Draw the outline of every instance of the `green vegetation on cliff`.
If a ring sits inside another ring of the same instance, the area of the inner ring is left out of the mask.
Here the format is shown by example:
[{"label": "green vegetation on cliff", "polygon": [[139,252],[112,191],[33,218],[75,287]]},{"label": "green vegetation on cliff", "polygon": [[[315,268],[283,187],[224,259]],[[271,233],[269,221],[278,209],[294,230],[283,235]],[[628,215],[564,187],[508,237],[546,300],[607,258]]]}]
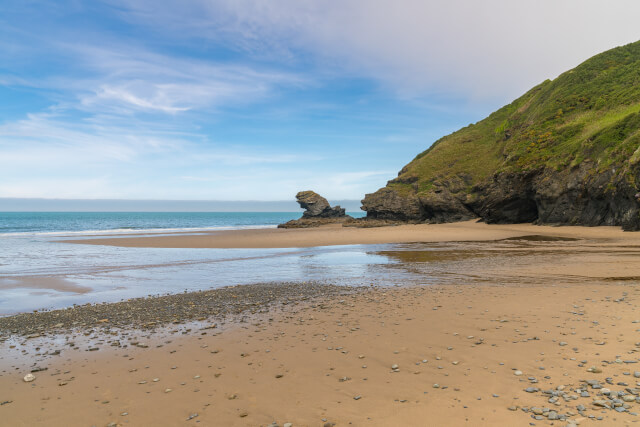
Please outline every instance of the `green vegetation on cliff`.
[{"label": "green vegetation on cliff", "polygon": [[408,164],[388,186],[399,194],[426,195],[444,182],[457,182],[453,193],[470,193],[474,186],[499,173],[524,173],[545,168],[559,171],[578,167],[588,160],[590,173],[595,174],[607,170],[614,169],[610,182],[624,179],[633,185],[634,174],[629,171],[640,159],[640,41],[599,54],[553,80],[541,83],[513,102],[493,113],[485,119],[442,138]]}]

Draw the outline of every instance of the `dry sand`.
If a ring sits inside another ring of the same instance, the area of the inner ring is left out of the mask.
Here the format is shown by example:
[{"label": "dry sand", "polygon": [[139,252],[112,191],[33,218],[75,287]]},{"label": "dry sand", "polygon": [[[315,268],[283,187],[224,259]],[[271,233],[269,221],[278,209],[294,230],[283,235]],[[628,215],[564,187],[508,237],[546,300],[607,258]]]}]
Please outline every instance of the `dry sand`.
[{"label": "dry sand", "polygon": [[[603,390],[587,387],[583,380],[598,380],[601,386],[633,396],[640,381],[639,365],[640,291],[639,235],[611,228],[543,227],[526,225],[504,226],[465,223],[442,226],[408,226],[369,230],[265,230],[257,240],[276,246],[308,236],[315,244],[378,243],[385,241],[415,241],[427,239],[488,240],[527,235],[564,236],[582,240],[539,245],[539,252],[522,260],[476,270],[486,284],[468,283],[444,286],[374,288],[344,297],[283,305],[269,313],[233,320],[212,329],[178,327],[155,333],[114,329],[111,336],[88,332],[63,335],[55,343],[51,337],[30,339],[15,338],[0,344],[0,425],[21,426],[156,425],[261,426],[291,422],[295,426],[461,426],[567,425],[567,421],[536,420],[521,408],[549,408],[582,425],[619,426],[637,422],[640,403],[628,402],[629,410],[625,414],[593,405]],[[186,240],[203,245],[230,245],[232,232],[198,236],[150,237],[142,246],[186,244]],[[21,379],[34,367],[48,367],[46,371],[35,372],[36,380],[27,384]],[[506,276],[527,278],[524,284],[498,285]],[[566,392],[554,403],[542,390]],[[240,246],[251,243],[248,233],[236,232]],[[59,356],[42,355],[54,349],[64,349]],[[129,348],[111,347],[109,341],[117,340]],[[139,245],[143,238],[116,240]],[[579,397],[583,388],[589,397]],[[526,393],[529,386],[540,390]],[[130,344],[140,342],[145,349]]]}]

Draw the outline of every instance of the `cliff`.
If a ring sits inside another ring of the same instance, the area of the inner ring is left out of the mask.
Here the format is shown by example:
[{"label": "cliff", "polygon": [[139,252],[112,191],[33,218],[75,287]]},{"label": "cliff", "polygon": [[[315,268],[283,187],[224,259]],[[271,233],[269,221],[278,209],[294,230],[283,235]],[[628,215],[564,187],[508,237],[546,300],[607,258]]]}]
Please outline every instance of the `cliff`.
[{"label": "cliff", "polygon": [[551,81],[546,81],[484,119],[440,139],[406,166],[383,188],[372,194],[367,194],[362,202],[367,218],[438,223],[479,218],[489,223],[509,223],[528,222],[585,225],[617,225],[629,230],[640,230],[640,58],[640,41],[597,55]]}]

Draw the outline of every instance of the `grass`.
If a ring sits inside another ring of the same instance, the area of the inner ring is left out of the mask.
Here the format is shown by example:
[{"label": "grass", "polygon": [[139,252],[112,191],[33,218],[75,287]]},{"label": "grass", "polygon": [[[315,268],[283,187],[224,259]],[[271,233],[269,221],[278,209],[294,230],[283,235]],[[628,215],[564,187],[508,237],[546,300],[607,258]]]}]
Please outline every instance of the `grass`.
[{"label": "grass", "polygon": [[403,194],[409,192],[428,193],[445,180],[462,179],[467,183],[460,191],[471,191],[472,186],[500,173],[521,173],[548,168],[559,170],[576,167],[589,160],[592,174],[615,168],[618,173],[633,179],[629,169],[640,162],[640,41],[599,54],[551,81],[545,81],[508,105],[503,107],[476,124],[470,125],[440,139],[406,166],[397,183],[388,184]]}]

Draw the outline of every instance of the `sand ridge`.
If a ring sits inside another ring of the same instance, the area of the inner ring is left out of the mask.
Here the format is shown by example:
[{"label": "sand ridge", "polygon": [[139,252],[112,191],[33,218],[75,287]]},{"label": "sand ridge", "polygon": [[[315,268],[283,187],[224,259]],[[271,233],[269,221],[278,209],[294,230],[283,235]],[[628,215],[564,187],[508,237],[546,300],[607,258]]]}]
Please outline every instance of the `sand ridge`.
[{"label": "sand ridge", "polygon": [[333,225],[303,229],[255,229],[189,233],[164,233],[160,235],[153,235],[63,240],[70,243],[106,245],[126,247],[196,248],[280,248],[364,244],[464,241],[473,241],[496,240],[529,235],[536,235],[618,240],[640,242],[640,238],[634,233],[625,233],[618,227],[557,227],[526,224],[500,225],[490,225],[473,221],[443,224],[412,224],[371,228],[344,227],[340,225]]}]

